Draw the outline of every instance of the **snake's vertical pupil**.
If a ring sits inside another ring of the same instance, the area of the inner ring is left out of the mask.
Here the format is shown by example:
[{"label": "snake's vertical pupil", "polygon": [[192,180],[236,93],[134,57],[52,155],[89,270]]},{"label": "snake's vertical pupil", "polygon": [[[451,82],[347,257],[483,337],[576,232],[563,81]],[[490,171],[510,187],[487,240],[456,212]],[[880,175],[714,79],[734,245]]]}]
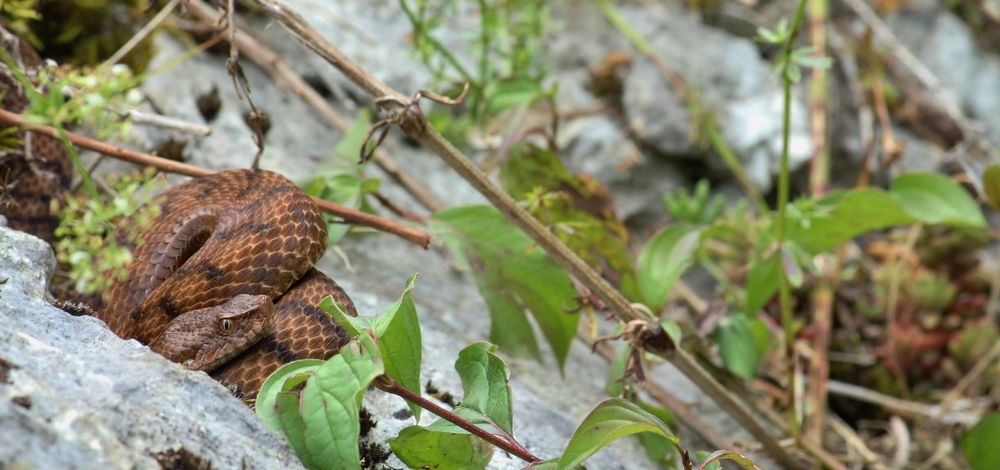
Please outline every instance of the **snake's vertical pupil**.
[{"label": "snake's vertical pupil", "polygon": [[220,327],[223,331],[227,331],[231,330],[232,326],[232,321],[229,319],[222,319],[220,322]]}]

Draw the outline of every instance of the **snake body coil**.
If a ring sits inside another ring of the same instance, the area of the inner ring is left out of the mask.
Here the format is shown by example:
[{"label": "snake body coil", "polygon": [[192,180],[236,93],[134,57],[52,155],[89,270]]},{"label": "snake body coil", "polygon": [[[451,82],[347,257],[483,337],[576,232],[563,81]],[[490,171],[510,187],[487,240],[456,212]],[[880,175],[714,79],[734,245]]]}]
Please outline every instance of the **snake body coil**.
[{"label": "snake body coil", "polygon": [[336,353],[348,338],[317,305],[330,294],[351,314],[356,314],[352,301],[335,282],[312,267],[326,249],[327,233],[324,218],[307,195],[285,178],[269,171],[237,170],[196,178],[163,192],[160,216],[141,232],[125,281],[114,284],[105,297],[105,304],[96,314],[118,335],[148,344],[157,340],[171,322],[182,313],[222,305],[240,294],[264,295],[276,302],[271,332],[248,349],[211,373],[215,378],[238,389],[244,396],[253,397],[266,377],[283,364],[295,359],[312,358],[325,359]]}]

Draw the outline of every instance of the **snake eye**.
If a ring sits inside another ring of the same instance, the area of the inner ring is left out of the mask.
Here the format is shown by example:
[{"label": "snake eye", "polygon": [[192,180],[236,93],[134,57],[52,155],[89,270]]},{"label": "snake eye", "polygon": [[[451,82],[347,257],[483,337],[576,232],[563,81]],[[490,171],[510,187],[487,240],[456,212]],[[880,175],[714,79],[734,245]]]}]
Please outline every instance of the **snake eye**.
[{"label": "snake eye", "polygon": [[221,319],[219,325],[220,329],[227,332],[231,330],[233,328],[233,324],[232,320],[228,319]]}]

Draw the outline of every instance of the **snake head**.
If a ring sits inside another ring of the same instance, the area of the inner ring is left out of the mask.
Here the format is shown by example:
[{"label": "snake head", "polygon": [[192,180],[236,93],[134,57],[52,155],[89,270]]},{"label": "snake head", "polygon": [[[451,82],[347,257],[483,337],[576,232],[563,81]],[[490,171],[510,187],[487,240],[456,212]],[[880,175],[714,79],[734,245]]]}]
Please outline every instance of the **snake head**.
[{"label": "snake head", "polygon": [[270,331],[274,315],[274,305],[267,296],[240,294],[220,305],[183,313],[174,318],[160,335],[148,345],[152,350],[175,362],[181,363],[186,367],[193,370],[211,371],[252,346]]}]

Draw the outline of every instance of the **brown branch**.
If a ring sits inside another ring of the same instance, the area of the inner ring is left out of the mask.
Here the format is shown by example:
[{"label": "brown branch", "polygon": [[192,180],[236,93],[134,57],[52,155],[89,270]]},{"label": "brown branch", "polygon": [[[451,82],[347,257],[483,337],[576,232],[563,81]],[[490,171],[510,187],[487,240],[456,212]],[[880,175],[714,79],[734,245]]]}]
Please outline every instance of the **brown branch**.
[{"label": "brown branch", "polygon": [[376,388],[385,392],[399,396],[462,428],[472,434],[504,450],[529,463],[541,462],[542,459],[532,454],[509,435],[501,429],[503,436],[489,432],[471,423],[457,415],[418,394],[407,389],[391,378],[384,375],[372,382]]},{"label": "brown branch", "polygon": [[[77,146],[118,159],[141,165],[153,166],[161,171],[195,177],[216,173],[211,170],[123,148],[75,133],[65,132],[70,141]],[[366,226],[401,237],[420,246],[425,249],[429,247],[431,237],[429,233],[415,228],[403,225],[388,219],[363,212],[314,197],[313,200],[321,210],[350,223]],[[54,137],[58,135],[53,127],[36,125],[18,114],[0,109],[0,123],[19,126],[33,133]]]},{"label": "brown branch", "polygon": [[[236,28],[235,43],[241,53],[274,77],[288,85],[290,89],[306,102],[325,120],[342,132],[347,133],[354,124],[339,114],[319,93],[289,67],[279,55],[245,32]],[[445,205],[428,191],[393,160],[388,154],[378,149],[374,154],[374,160],[391,178],[405,188],[419,203],[432,212],[436,212],[444,209]],[[190,12],[203,21],[215,23],[221,16],[200,0],[189,0],[188,7]]]},{"label": "brown branch", "polygon": [[[511,221],[517,225],[543,249],[546,253],[595,294],[623,321],[641,320],[650,321],[655,320],[634,310],[631,303],[536,219],[493,182],[463,154],[428,124],[422,115],[417,115],[422,121],[421,133],[411,136],[438,155],[455,171],[467,181]],[[734,397],[685,351],[676,347],[662,329],[656,328],[655,333],[648,341],[649,350],[669,360],[706,394],[758,439],[772,456],[788,468],[801,468],[801,463],[789,454],[742,402]],[[376,99],[389,98],[405,103],[407,99],[357,65],[315,30],[298,14],[279,0],[255,0],[259,5],[308,47],[339,69],[356,84]]]}]

